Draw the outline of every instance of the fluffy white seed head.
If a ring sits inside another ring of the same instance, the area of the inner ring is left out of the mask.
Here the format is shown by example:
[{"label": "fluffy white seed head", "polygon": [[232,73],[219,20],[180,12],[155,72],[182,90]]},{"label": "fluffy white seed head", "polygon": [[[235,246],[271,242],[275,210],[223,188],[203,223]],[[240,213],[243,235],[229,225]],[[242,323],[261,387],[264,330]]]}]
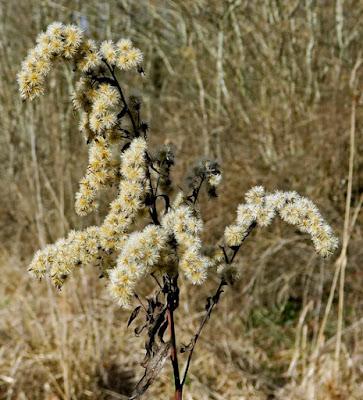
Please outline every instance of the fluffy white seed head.
[{"label": "fluffy white seed head", "polygon": [[90,72],[100,66],[102,61],[101,56],[98,51],[97,47],[96,42],[90,39],[86,39],[81,45],[77,54],[77,61],[76,63],[78,70],[84,73]]},{"label": "fluffy white seed head", "polygon": [[227,226],[224,232],[224,237],[226,244],[230,247],[234,247],[239,246],[242,242],[244,238],[247,231],[247,228],[244,226],[236,224],[237,225],[231,225]]},{"label": "fluffy white seed head", "polygon": [[119,52],[123,53],[126,52],[130,51],[133,47],[132,41],[130,39],[126,38],[122,39],[121,39],[117,42],[116,46]]},{"label": "fluffy white seed head", "polygon": [[83,231],[71,231],[67,238],[59,240],[53,244],[46,246],[43,250],[39,250],[35,255],[29,267],[30,272],[37,278],[41,278],[48,274],[56,287],[60,289],[68,277],[78,265],[87,264],[96,264],[98,260],[99,246],[99,227],[90,227]]},{"label": "fluffy white seed head", "polygon": [[100,53],[101,55],[105,60],[108,64],[113,65],[115,64],[117,57],[117,48],[111,39],[106,41],[103,41],[100,46]]},{"label": "fluffy white seed head", "polygon": [[111,152],[108,144],[103,137],[96,137],[90,146],[89,155],[89,163],[86,174],[80,183],[80,187],[79,191],[76,195],[76,199],[75,208],[77,213],[81,216],[87,215],[92,211],[96,209],[98,205],[95,199],[97,192],[111,179],[113,175],[111,167]]},{"label": "fluffy white seed head", "polygon": [[213,264],[212,260],[202,254],[202,242],[200,236],[203,229],[203,224],[202,220],[196,211],[189,205],[183,204],[182,200],[184,196],[181,193],[173,204],[179,205],[175,209],[168,212],[162,219],[161,223],[168,235],[172,235],[176,239],[177,245],[177,252],[180,259],[179,268],[193,284],[202,284],[206,278],[208,270]]},{"label": "fluffy white seed head", "polygon": [[222,174],[212,174],[208,176],[208,182],[210,186],[215,187],[216,187],[221,183],[222,179]]},{"label": "fluffy white seed head", "polygon": [[159,260],[161,251],[166,245],[168,237],[161,226],[149,225],[140,232],[135,232],[131,234],[125,243],[123,248],[117,260],[116,268],[111,271],[110,278],[109,290],[111,294],[118,302],[122,306],[127,306],[133,292],[135,285],[139,279],[149,271]]},{"label": "fluffy white seed head", "polygon": [[143,55],[141,51],[137,48],[133,47],[132,42],[127,39],[121,39],[116,45],[118,52],[116,60],[116,64],[119,69],[124,70],[129,70],[136,67],[142,63],[143,59]]},{"label": "fluffy white seed head", "polygon": [[259,227],[267,227],[278,213],[283,221],[295,226],[302,232],[310,235],[315,247],[317,253],[324,257],[328,256],[334,252],[338,246],[338,239],[335,237],[331,228],[324,220],[315,204],[310,200],[301,196],[296,192],[292,191],[288,192],[277,191],[273,193],[265,193],[264,187],[256,186],[251,189],[246,193],[245,198],[247,203],[239,205],[237,215],[236,223],[226,227],[224,235],[226,244],[231,247],[238,246],[242,243],[247,232],[252,223],[256,223]]},{"label": "fluffy white seed head", "polygon": [[265,191],[263,187],[261,186],[256,186],[252,188],[245,194],[245,199],[248,204],[258,205],[262,205],[263,201],[264,201]]},{"label": "fluffy white seed head", "polygon": [[70,59],[75,55],[83,39],[83,35],[81,30],[76,26],[74,25],[66,25],[63,30],[63,41],[64,39],[63,55],[65,58]]},{"label": "fluffy white seed head", "polygon": [[237,209],[237,224],[239,225],[248,226],[253,223],[256,219],[260,206],[256,206],[252,204],[240,204]]},{"label": "fluffy white seed head", "polygon": [[143,138],[137,138],[132,141],[129,148],[124,152],[121,158],[121,164],[120,171],[123,177],[119,185],[119,193],[117,197],[111,204],[109,213],[105,219],[104,223],[101,227],[101,244],[105,249],[110,250],[122,247],[124,243],[125,235],[135,218],[138,212],[145,207],[143,200],[145,192],[145,174],[146,162],[145,158],[146,142]]},{"label": "fluffy white seed head", "polygon": [[82,33],[80,29],[73,25],[64,25],[58,21],[49,25],[46,31],[39,34],[36,40],[37,45],[27,53],[28,55],[22,64],[21,70],[17,77],[20,93],[22,98],[31,100],[43,94],[44,92],[45,79],[51,69],[53,61],[58,57],[62,57],[70,60],[77,52],[83,40]]}]

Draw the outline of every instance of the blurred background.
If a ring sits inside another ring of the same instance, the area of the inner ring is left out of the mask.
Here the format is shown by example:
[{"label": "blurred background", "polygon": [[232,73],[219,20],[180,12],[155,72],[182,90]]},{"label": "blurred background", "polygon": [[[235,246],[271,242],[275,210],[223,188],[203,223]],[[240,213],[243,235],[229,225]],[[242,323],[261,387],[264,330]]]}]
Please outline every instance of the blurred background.
[{"label": "blurred background", "polygon": [[[92,269],[79,270],[60,293],[45,282],[33,282],[26,269],[34,251],[64,235],[72,228],[78,229],[102,221],[110,197],[106,197],[98,215],[81,219],[74,212],[74,195],[87,164],[87,147],[77,128],[78,120],[69,100],[74,83],[71,66],[59,65],[50,75],[46,95],[31,103],[21,103],[15,77],[28,49],[34,45],[36,35],[51,22],[77,23],[95,40],[131,38],[144,53],[145,79],[125,73],[122,81],[127,93],[143,97],[143,116],[150,124],[151,145],[155,149],[163,143],[172,143],[176,153],[175,180],[182,186],[190,169],[203,156],[219,160],[225,178],[217,200],[201,199],[206,228],[205,241],[212,243],[219,239],[226,224],[235,219],[235,210],[245,191],[256,183],[270,189],[294,190],[314,200],[340,237],[341,247],[331,259],[323,261],[316,255],[308,238],[277,221],[270,228],[253,232],[238,256],[242,277],[221,300],[196,349],[185,395],[186,399],[363,399],[363,245],[362,219],[363,159],[362,155],[363,3],[357,0],[235,0],[136,1],[128,0],[0,0],[0,236],[0,399],[126,399],[144,369],[139,364],[143,357],[143,338],[134,338],[133,329],[126,329],[128,314],[120,310],[105,293],[105,284]],[[212,279],[202,287],[184,286],[178,317],[181,342],[187,342],[203,314],[205,300],[218,283]],[[172,397],[171,369],[168,365],[145,399],[167,399]]]}]

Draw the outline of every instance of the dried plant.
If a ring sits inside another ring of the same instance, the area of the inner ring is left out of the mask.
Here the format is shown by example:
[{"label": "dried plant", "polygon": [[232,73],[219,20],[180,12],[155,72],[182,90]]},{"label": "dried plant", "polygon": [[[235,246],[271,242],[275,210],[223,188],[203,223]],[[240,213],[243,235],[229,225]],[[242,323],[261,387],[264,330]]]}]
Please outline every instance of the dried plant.
[{"label": "dried plant", "polygon": [[[171,148],[166,147],[154,153],[148,147],[149,127],[141,118],[141,100],[134,97],[127,99],[120,83],[125,71],[135,71],[143,76],[143,53],[128,39],[121,39],[116,43],[105,41],[99,44],[86,38],[78,27],[55,22],[37,37],[37,46],[30,51],[18,76],[21,97],[32,100],[44,93],[46,77],[55,62],[64,61],[72,63],[77,80],[72,98],[73,103],[80,115],[80,129],[89,147],[89,164],[76,196],[75,209],[82,217],[97,210],[97,200],[100,190],[118,186],[118,194],[112,202],[103,223],[80,231],[71,231],[67,237],[36,252],[29,269],[36,278],[48,277],[60,290],[72,272],[83,265],[97,266],[106,280],[109,293],[120,306],[133,309],[129,319],[128,326],[137,318],[143,322],[134,330],[137,335],[144,333],[146,337],[144,367],[146,372],[137,385],[132,398],[139,398],[154,381],[169,356],[172,363],[175,387],[175,399],[181,399],[194,350],[199,337],[226,287],[234,283],[240,272],[234,262],[243,243],[255,228],[268,226],[277,214],[284,221],[295,226],[300,232],[309,234],[318,254],[326,258],[338,247],[338,241],[313,202],[295,192],[266,192],[262,186],[253,187],[245,194],[245,202],[239,205],[235,223],[225,228],[224,237],[212,248],[203,245],[201,237],[203,226],[198,199],[204,189],[211,198],[217,196],[217,188],[222,178],[221,170],[217,162],[210,160],[201,160],[188,178],[188,186],[175,194],[171,174],[174,158]],[[219,275],[219,284],[215,292],[206,300],[205,313],[195,334],[187,345],[177,346],[174,314],[179,305],[179,278],[181,274],[196,286],[202,284],[211,273]],[[156,291],[144,298],[137,293],[138,283],[150,276],[156,283]],[[179,353],[186,353],[186,363],[182,373],[179,367]],[[170,337],[165,339],[167,329]]]}]

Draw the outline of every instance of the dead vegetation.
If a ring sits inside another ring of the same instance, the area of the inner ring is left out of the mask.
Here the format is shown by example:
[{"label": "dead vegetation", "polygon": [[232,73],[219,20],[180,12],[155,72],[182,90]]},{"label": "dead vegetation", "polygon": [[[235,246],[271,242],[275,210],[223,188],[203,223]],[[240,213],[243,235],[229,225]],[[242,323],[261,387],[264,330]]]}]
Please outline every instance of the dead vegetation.
[{"label": "dead vegetation", "polygon": [[[0,95],[0,165],[2,189],[0,196],[1,233],[0,336],[0,399],[122,399],[127,397],[142,371],[137,364],[143,357],[139,340],[125,329],[127,314],[120,311],[105,294],[102,281],[91,271],[80,271],[60,294],[45,283],[36,284],[27,276],[26,265],[35,249],[62,236],[72,227],[80,227],[101,220],[105,210],[101,208],[100,215],[82,221],[75,215],[73,202],[78,182],[85,169],[87,149],[77,133],[77,119],[68,100],[72,86],[71,73],[62,67],[51,77],[48,94],[34,105],[25,105],[19,100],[15,78],[20,63],[38,31],[54,20],[79,23],[97,38],[133,37],[145,54],[147,78],[143,81],[128,82],[135,94],[142,93],[155,147],[169,139],[176,150],[178,163],[174,171],[176,178],[193,164],[199,154],[211,155],[218,158],[224,170],[223,196],[212,203],[205,199],[208,239],[219,238],[221,232],[213,229],[236,217],[224,211],[239,203],[246,188],[259,183],[270,189],[294,189],[316,201],[341,237],[342,249],[335,259],[323,263],[311,251],[304,237],[287,226],[275,225],[265,233],[254,232],[240,257],[242,280],[220,301],[213,326],[207,326],[196,352],[188,383],[189,399],[360,399],[363,393],[362,360],[363,356],[362,273],[360,269],[362,256],[362,104],[362,5],[352,0],[329,2],[261,0],[255,1],[109,1],[101,2],[0,0],[0,68],[2,79]],[[184,293],[187,322],[183,321],[185,340],[194,332],[203,310],[205,296],[214,288],[212,283],[201,291],[191,287]],[[170,367],[163,372],[162,383],[152,388],[148,398],[169,398]]]}]

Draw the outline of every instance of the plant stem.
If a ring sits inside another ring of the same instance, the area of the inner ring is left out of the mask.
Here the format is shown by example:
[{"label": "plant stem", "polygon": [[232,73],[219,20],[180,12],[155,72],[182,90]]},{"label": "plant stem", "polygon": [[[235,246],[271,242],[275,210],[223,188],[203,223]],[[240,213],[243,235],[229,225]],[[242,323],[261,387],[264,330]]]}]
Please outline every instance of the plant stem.
[{"label": "plant stem", "polygon": [[178,276],[174,277],[169,277],[170,283],[168,288],[167,299],[167,315],[171,344],[171,351],[170,356],[173,369],[175,390],[174,400],[182,400],[182,385],[180,379],[179,365],[178,361],[175,329],[174,316],[174,310],[178,307],[179,297],[179,289],[177,283]]},{"label": "plant stem", "polygon": [[205,179],[205,175],[203,173],[203,177],[202,175],[200,183],[195,193],[194,194],[194,200],[193,204],[197,204],[195,203],[197,202],[200,190]]},{"label": "plant stem", "polygon": [[196,344],[205,325],[208,320],[209,319],[214,308],[218,302],[223,291],[223,286],[227,285],[227,282],[222,278],[220,283],[214,295],[210,298],[211,302],[204,317],[203,318],[199,327],[192,341],[192,346],[190,350],[183,375],[183,378],[181,384],[182,388],[185,383],[187,375],[190,365],[194,350]]},{"label": "plant stem", "polygon": [[171,337],[171,356],[170,354],[172,364],[174,377],[175,393],[175,400],[182,400],[182,386],[180,380],[179,366],[178,362],[176,342],[175,328],[174,324],[173,311],[169,306],[167,310],[167,315],[170,335]]},{"label": "plant stem", "polygon": [[114,81],[121,97],[121,99],[131,122],[134,132],[135,137],[139,136],[138,135],[138,130],[135,121],[131,112],[128,106],[127,102],[120,85],[114,72],[114,70],[104,59],[104,62],[106,65],[111,74]]},{"label": "plant stem", "polygon": [[356,108],[358,99],[355,94],[352,101],[351,112],[350,137],[350,148],[349,159],[348,176],[347,191],[345,209],[344,227],[343,231],[342,248],[341,253],[337,261],[338,266],[340,270],[339,295],[338,312],[337,335],[335,354],[336,369],[339,369],[343,323],[344,303],[344,297],[345,273],[347,265],[347,253],[350,237],[349,233],[351,226],[351,206],[352,198],[353,176],[355,149],[356,114]]}]

